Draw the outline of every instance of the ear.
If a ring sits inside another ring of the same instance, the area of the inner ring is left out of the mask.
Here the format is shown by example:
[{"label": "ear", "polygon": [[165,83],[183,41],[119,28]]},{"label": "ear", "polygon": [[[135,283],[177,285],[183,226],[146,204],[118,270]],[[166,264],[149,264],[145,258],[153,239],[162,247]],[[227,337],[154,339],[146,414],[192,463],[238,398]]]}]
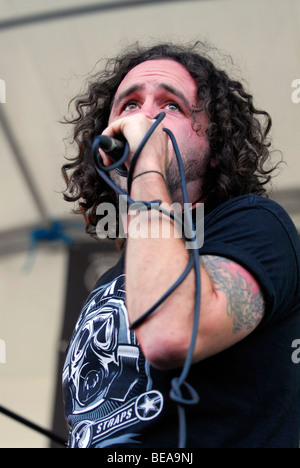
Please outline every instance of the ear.
[{"label": "ear", "polygon": [[210,167],[211,169],[215,169],[216,165],[216,158],[214,157],[213,156],[210,160]]}]

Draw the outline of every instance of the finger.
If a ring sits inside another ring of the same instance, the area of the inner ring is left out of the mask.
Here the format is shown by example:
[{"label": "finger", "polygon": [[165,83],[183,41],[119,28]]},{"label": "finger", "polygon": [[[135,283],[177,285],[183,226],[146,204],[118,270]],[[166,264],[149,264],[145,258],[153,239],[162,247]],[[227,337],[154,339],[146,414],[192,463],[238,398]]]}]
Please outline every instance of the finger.
[{"label": "finger", "polygon": [[125,118],[121,118],[115,121],[110,123],[106,129],[102,132],[102,134],[107,136],[114,137],[114,136],[123,134],[124,130],[124,127],[128,118],[129,117]]},{"label": "finger", "polygon": [[99,148],[98,150],[102,160],[102,164],[107,167],[108,167],[113,164],[113,162],[106,153]]}]

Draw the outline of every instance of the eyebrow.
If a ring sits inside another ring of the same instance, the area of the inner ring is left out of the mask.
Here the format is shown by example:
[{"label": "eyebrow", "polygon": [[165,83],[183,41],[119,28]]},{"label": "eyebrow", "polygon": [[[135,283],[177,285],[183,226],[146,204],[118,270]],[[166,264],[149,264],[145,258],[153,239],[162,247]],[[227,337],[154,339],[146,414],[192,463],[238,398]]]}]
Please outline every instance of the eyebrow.
[{"label": "eyebrow", "polygon": [[191,105],[186,98],[185,95],[178,90],[172,86],[165,84],[164,85],[163,83],[159,85],[159,88],[161,88],[174,95],[178,97],[189,110],[191,107]]},{"label": "eyebrow", "polygon": [[121,93],[120,94],[117,98],[117,99],[113,101],[112,105],[112,109],[114,107],[118,107],[121,102],[127,97],[137,91],[141,91],[142,90],[144,86],[142,85],[133,85]]},{"label": "eyebrow", "polygon": [[[145,88],[143,84],[137,84],[131,86],[127,89],[122,92],[112,104],[112,109],[113,107],[117,107],[119,106],[121,102],[129,96],[137,91],[141,91]],[[170,85],[164,83],[160,83],[156,87],[162,89],[174,95],[179,98],[188,109],[191,109],[191,105],[186,98],[183,93],[182,93],[177,89]]]}]

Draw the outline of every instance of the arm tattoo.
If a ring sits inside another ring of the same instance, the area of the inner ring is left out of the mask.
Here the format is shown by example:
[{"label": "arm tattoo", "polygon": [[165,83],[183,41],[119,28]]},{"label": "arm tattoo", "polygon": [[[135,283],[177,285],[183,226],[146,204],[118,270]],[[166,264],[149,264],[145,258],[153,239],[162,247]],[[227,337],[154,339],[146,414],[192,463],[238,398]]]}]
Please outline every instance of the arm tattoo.
[{"label": "arm tattoo", "polygon": [[264,311],[264,302],[263,297],[260,291],[253,288],[254,284],[248,273],[243,275],[244,270],[240,269],[235,262],[225,258],[214,256],[201,256],[201,261],[207,273],[214,285],[216,291],[221,291],[225,293],[227,300],[226,312],[233,322],[233,334],[243,330],[251,330],[255,328],[262,319]]}]

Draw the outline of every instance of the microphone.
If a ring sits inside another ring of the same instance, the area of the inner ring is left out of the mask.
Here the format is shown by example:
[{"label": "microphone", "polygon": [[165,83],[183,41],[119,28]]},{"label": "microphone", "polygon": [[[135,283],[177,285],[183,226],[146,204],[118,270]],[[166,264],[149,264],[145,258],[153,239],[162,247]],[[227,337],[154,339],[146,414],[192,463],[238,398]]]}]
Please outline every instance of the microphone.
[{"label": "microphone", "polygon": [[104,135],[100,135],[98,145],[99,143],[99,148],[100,148],[110,157],[113,162],[117,162],[120,160],[124,153],[126,142]]}]

